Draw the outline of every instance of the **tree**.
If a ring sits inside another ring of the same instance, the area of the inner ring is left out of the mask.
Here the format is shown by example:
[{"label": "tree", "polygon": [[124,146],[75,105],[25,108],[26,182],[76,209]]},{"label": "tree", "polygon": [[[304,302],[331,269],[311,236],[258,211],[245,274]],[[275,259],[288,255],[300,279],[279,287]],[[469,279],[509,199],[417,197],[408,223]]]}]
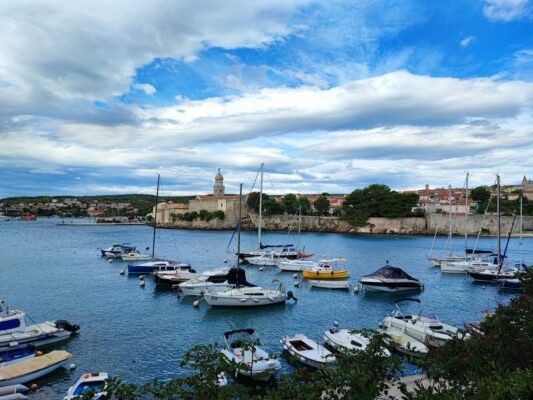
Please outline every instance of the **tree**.
[{"label": "tree", "polygon": [[290,193],[284,196],[282,201],[285,208],[285,211],[289,214],[296,214],[296,213],[298,209],[298,200],[297,198],[294,194]]},{"label": "tree", "polygon": [[263,206],[264,214],[267,215],[281,215],[285,212],[285,208],[284,204],[271,197],[270,197],[266,199],[263,199]]},{"label": "tree", "polygon": [[309,212],[311,208],[310,200],[303,196],[300,196],[298,199],[298,205],[301,210],[301,212],[303,215],[307,215]]},{"label": "tree", "polygon": [[489,200],[491,196],[491,192],[485,187],[484,186],[480,186],[473,189],[470,193],[470,198],[474,201],[480,203],[484,203]]},{"label": "tree", "polygon": [[314,203],[313,202],[314,207],[319,215],[324,215],[329,212],[330,208],[330,202],[328,198],[324,195],[321,195],[316,199]]}]

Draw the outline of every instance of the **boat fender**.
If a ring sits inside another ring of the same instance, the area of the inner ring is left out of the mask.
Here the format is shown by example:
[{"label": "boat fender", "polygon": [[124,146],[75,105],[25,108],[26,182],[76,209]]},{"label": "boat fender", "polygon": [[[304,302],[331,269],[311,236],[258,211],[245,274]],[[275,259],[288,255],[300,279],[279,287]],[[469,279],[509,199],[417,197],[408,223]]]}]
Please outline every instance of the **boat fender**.
[{"label": "boat fender", "polygon": [[293,299],[296,304],[298,300],[297,299],[294,295],[292,291],[288,291],[287,294],[287,299]]}]

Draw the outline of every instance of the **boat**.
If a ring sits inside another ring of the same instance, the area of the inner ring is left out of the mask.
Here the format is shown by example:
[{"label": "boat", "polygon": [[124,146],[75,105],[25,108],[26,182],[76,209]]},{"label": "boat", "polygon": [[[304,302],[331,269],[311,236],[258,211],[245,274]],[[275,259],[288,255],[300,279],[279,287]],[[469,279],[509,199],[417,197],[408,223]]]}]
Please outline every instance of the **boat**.
[{"label": "boat", "polygon": [[282,336],[280,341],[284,348],[286,350],[300,362],[305,365],[315,368],[320,368],[335,362],[336,360],[335,356],[328,350],[324,347],[303,334],[297,334],[293,336]]},{"label": "boat", "polygon": [[123,261],[140,261],[153,259],[151,255],[142,254],[137,250],[135,250],[128,253],[124,254],[120,256]]},{"label": "boat", "polygon": [[252,338],[255,332],[252,328],[232,330],[224,333],[225,348],[220,351],[228,361],[237,363],[236,373],[256,380],[269,381],[281,367],[280,361],[272,357],[267,352],[257,345],[257,341]]},{"label": "boat", "polygon": [[127,268],[128,274],[150,274],[156,271],[172,271],[181,269],[186,268],[191,268],[190,264],[184,263],[179,263],[175,261],[163,260],[157,260],[139,264],[129,264]]},{"label": "boat", "polygon": [[359,279],[360,284],[368,291],[400,292],[401,291],[414,291],[423,289],[422,283],[418,280],[412,277],[400,268],[389,265],[387,260],[386,265],[375,272],[364,276]]},{"label": "boat", "polygon": [[37,219],[36,215],[32,214],[26,214],[24,215],[23,215],[19,218],[23,221],[35,221]]},{"label": "boat", "polygon": [[523,286],[521,281],[520,280],[516,278],[511,278],[513,279],[500,279],[498,282],[499,289],[502,291],[521,291],[523,290]]},{"label": "boat", "polygon": [[279,263],[283,261],[287,261],[288,260],[280,257],[275,257],[274,255],[274,251],[269,253],[262,256],[252,257],[248,257],[244,259],[244,261],[251,265],[264,266],[275,266],[279,264]]},{"label": "boat", "polygon": [[77,380],[75,384],[68,389],[67,394],[64,398],[64,400],[70,400],[87,396],[87,392],[93,394],[92,399],[103,399],[107,396],[106,387],[111,378],[107,372],[93,372],[84,374]]},{"label": "boat", "polygon": [[35,346],[28,345],[30,346],[11,349],[0,351],[0,367],[2,367],[22,361],[27,360],[33,358],[37,355],[42,354],[36,350]]},{"label": "boat", "polygon": [[55,322],[47,321],[30,325],[26,325],[26,313],[20,310],[12,309],[7,308],[4,301],[0,299],[0,351],[25,347],[29,345],[42,346],[66,340],[70,338],[71,334],[79,331],[79,326],[71,324],[64,320],[59,320]]},{"label": "boat", "polygon": [[223,292],[214,292],[208,291],[202,296],[208,304],[212,306],[243,307],[265,306],[284,303],[289,299],[293,299],[296,303],[296,299],[291,291],[285,292],[281,281],[275,279],[271,282],[278,287],[272,289],[268,289],[257,286],[247,287],[240,287]]},{"label": "boat", "polygon": [[471,270],[467,272],[473,280],[478,282],[491,283],[497,283],[501,280],[510,279],[514,279],[520,273],[520,269],[516,268],[512,268],[504,270],[496,269],[493,268],[480,271]]},{"label": "boat", "polygon": [[245,270],[234,268],[223,268],[225,269],[220,269],[203,272],[190,280],[179,284],[178,286],[184,296],[200,296],[207,292],[225,292],[238,287],[251,287],[255,286],[246,281]]},{"label": "boat", "polygon": [[318,267],[320,264],[316,261],[296,259],[294,260],[284,260],[279,263],[278,267],[281,271],[292,272],[300,272],[304,269],[310,269]]},{"label": "boat", "polygon": [[0,387],[0,400],[25,400],[29,398],[21,393],[27,393],[30,389],[26,386],[19,384],[15,385],[9,385]]},{"label": "boat", "polygon": [[338,321],[334,321],[333,327],[326,330],[323,335],[324,341],[332,348],[339,351],[365,350],[370,342],[368,338],[360,334],[351,331],[347,329],[340,329]]},{"label": "boat", "polygon": [[444,261],[441,265],[441,272],[443,273],[462,274],[467,273],[470,271],[479,271],[490,268],[494,266],[494,262],[497,262],[495,257],[492,262],[489,258],[497,256],[495,254],[491,254],[486,258],[482,258],[478,256],[470,259],[465,259],[453,261],[449,260]]},{"label": "boat", "polygon": [[156,285],[176,285],[183,282],[193,279],[197,276],[196,270],[192,269],[190,265],[183,265],[171,271],[154,271],[153,274]]},{"label": "boat", "polygon": [[339,279],[348,278],[349,274],[347,270],[343,269],[337,269],[333,268],[331,264],[341,262],[346,260],[342,258],[336,258],[334,259],[324,259],[320,260],[318,266],[307,269],[303,269],[302,272],[303,278],[308,279]]},{"label": "boat", "polygon": [[54,350],[49,353],[27,360],[0,368],[0,386],[4,386],[20,384],[31,382],[52,372],[65,365],[68,360],[73,356],[69,353],[61,350]]},{"label": "boat", "polygon": [[111,246],[107,248],[101,249],[101,253],[102,257],[115,258],[121,257],[123,254],[127,254],[136,251],[136,247],[128,243],[124,243],[120,244],[114,244]]},{"label": "boat", "polygon": [[380,326],[385,329],[398,329],[403,333],[427,345],[435,347],[440,347],[453,338],[467,338],[470,336],[464,334],[457,328],[451,325],[446,324],[440,321],[436,315],[430,314],[425,314],[421,312],[417,315],[404,315],[398,305],[403,302],[412,302],[421,303],[420,299],[405,298],[394,301],[395,309],[392,313],[384,318]]},{"label": "boat", "polygon": [[391,328],[382,329],[379,331],[387,336],[386,341],[389,345],[393,346],[398,351],[404,354],[412,356],[418,356],[422,355],[427,354],[429,350],[427,346],[423,343],[409,336],[404,333],[399,329],[391,327]]},{"label": "boat", "polygon": [[308,282],[309,286],[317,288],[327,289],[340,290],[348,290],[350,287],[350,281],[346,280],[309,280]]}]

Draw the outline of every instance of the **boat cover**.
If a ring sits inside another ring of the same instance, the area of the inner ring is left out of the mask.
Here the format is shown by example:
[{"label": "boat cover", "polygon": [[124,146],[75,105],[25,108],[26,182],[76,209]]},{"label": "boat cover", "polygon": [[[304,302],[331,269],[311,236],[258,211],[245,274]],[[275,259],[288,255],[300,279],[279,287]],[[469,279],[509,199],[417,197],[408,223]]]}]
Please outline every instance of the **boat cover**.
[{"label": "boat cover", "polygon": [[228,283],[237,285],[238,286],[254,287],[257,285],[250,284],[246,279],[245,271],[239,268],[231,268],[228,273],[227,275]]},{"label": "boat cover", "polygon": [[390,265],[386,265],[375,272],[371,274],[363,276],[366,277],[370,277],[388,279],[406,279],[410,280],[419,281],[412,277],[400,268],[391,266]]},{"label": "boat cover", "polygon": [[32,359],[13,364],[0,368],[0,381],[4,380],[8,380],[31,374],[56,364],[67,360],[72,357],[72,354],[62,350],[56,350],[41,356],[36,357]]},{"label": "boat cover", "polygon": [[224,334],[225,338],[227,338],[234,334],[241,333],[245,333],[249,335],[250,335],[254,334],[255,330],[252,328],[247,328],[243,329],[239,329],[225,332]]}]

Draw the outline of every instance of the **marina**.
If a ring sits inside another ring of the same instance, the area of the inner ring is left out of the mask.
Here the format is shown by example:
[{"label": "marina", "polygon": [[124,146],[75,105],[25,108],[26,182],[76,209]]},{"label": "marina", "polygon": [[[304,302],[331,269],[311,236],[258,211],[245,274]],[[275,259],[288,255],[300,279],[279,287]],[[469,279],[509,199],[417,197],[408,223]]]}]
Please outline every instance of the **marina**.
[{"label": "marina", "polygon": [[[223,332],[251,327],[260,332],[263,350],[280,356],[283,349],[279,342],[280,337],[302,333],[317,343],[323,343],[322,336],[335,318],[344,329],[377,328],[393,307],[393,301],[406,296],[402,293],[360,292],[337,290],[314,290],[304,285],[294,287],[293,272],[283,272],[276,268],[264,268],[242,265],[247,281],[268,289],[273,279],[281,280],[286,291],[292,291],[299,302],[260,307],[212,307],[204,302],[193,308],[196,297],[180,296],[173,288],[158,288],[150,276],[144,277],[145,285],[140,287],[138,275],[120,275],[120,270],[126,268],[128,263],[114,258],[110,264],[100,253],[100,249],[111,243],[122,243],[126,241],[144,249],[152,244],[152,228],[147,226],[96,227],[90,230],[56,226],[57,218],[42,218],[29,224],[16,220],[6,221],[0,229],[1,250],[4,260],[0,267],[0,292],[10,308],[23,310],[35,321],[53,320],[59,317],[81,325],[80,332],[59,346],[73,355],[71,361],[78,366],[75,370],[59,369],[38,381],[39,389],[29,394],[32,399],[61,398],[85,371],[103,371],[129,382],[144,383],[156,378],[163,380],[186,375],[190,372],[180,368],[179,363],[184,353],[194,345],[216,343],[222,347]],[[302,233],[302,242],[316,254],[312,259],[319,260],[333,255],[347,258],[343,265],[354,284],[363,276],[373,273],[389,260],[423,283],[425,289],[408,295],[422,301],[424,309],[436,314],[448,324],[459,327],[482,318],[481,313],[507,303],[516,293],[499,291],[497,286],[476,283],[467,275],[443,274],[428,261],[427,256],[433,238],[418,236],[378,236]],[[234,267],[235,249],[226,249],[231,233],[224,231],[157,230],[158,256],[190,264],[200,274],[206,270]],[[533,257],[533,239],[525,238],[523,244],[524,259],[529,260]],[[256,232],[242,232],[242,243],[250,249],[256,241]],[[509,242],[508,259],[518,259],[518,240]],[[283,243],[287,233],[268,232],[269,239]],[[494,238],[481,238],[480,248],[494,248]],[[445,238],[437,237],[435,247],[443,249]],[[281,358],[281,370],[286,371],[292,367]],[[155,339],[159,346],[152,346]]]}]

